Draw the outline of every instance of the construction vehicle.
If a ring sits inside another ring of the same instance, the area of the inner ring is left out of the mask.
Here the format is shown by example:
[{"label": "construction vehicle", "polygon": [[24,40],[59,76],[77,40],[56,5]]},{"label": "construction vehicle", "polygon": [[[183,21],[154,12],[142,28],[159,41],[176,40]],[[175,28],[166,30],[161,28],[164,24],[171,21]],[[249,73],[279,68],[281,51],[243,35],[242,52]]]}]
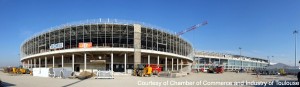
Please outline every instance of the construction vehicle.
[{"label": "construction vehicle", "polygon": [[162,71],[162,67],[156,64],[147,64],[147,68],[148,66],[152,67],[152,71],[153,75],[157,75]]},{"label": "construction vehicle", "polygon": [[29,69],[25,69],[20,67],[19,68],[17,67],[13,67],[12,69],[12,73],[17,74],[29,74],[30,73]]},{"label": "construction vehicle", "polygon": [[215,72],[218,73],[223,73],[224,72],[224,68],[222,66],[218,66],[215,68]]},{"label": "construction vehicle", "polygon": [[142,76],[143,75],[144,76],[148,76],[148,77],[152,76],[153,72],[152,74],[152,67],[148,65],[144,68]]},{"label": "construction vehicle", "polygon": [[19,72],[17,68],[18,67],[13,67],[12,70],[13,73],[16,74]]},{"label": "construction vehicle", "polygon": [[143,76],[144,69],[144,65],[143,64],[139,64],[136,66],[138,67],[133,70],[133,75],[136,76]]},{"label": "construction vehicle", "polygon": [[215,66],[217,67],[212,66],[206,71],[209,73],[223,73],[224,72],[224,68],[221,66]]},{"label": "construction vehicle", "polygon": [[151,65],[147,64],[147,65],[142,64],[138,64],[138,67],[134,69],[133,75],[136,76],[145,77],[143,76],[148,76],[149,77],[153,75],[154,72],[156,74],[157,76],[160,71],[161,73],[161,67],[158,66],[154,64],[149,64]]}]

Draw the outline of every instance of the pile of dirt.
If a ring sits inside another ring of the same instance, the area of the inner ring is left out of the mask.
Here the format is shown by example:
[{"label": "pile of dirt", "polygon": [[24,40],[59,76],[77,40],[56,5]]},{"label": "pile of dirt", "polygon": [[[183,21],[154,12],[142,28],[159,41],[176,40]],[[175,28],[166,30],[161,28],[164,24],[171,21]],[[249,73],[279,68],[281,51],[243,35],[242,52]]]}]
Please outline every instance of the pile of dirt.
[{"label": "pile of dirt", "polygon": [[96,75],[92,73],[87,71],[84,71],[80,73],[78,77],[77,75],[77,78],[82,79],[87,79],[92,77]]}]

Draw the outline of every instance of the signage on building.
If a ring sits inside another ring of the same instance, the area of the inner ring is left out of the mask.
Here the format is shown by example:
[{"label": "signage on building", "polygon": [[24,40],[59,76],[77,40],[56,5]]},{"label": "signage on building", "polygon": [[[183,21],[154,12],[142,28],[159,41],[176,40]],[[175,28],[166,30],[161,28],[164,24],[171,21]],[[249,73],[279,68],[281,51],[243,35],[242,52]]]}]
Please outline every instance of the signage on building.
[{"label": "signage on building", "polygon": [[50,45],[50,49],[56,49],[63,48],[63,43],[55,43],[57,44],[52,44]]},{"label": "signage on building", "polygon": [[79,48],[91,48],[92,46],[92,42],[89,42],[85,43],[79,43]]}]

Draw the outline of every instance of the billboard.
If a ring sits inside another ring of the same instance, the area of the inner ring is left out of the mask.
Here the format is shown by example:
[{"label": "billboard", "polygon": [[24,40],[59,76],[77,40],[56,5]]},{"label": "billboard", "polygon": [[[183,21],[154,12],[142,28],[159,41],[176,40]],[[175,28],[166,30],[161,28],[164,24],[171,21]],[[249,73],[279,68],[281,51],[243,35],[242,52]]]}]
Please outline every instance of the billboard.
[{"label": "billboard", "polygon": [[78,47],[79,46],[78,48],[91,48],[92,46],[92,42],[88,42],[86,43],[79,43]]},{"label": "billboard", "polygon": [[63,47],[63,43],[57,43],[55,44],[51,44],[49,48],[52,49],[64,48]]}]

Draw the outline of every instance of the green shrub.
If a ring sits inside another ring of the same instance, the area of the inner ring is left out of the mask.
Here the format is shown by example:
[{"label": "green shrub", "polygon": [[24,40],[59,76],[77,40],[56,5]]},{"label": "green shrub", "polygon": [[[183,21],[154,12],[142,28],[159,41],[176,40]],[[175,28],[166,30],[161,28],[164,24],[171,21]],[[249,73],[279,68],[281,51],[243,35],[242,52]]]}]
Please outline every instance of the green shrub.
[{"label": "green shrub", "polygon": [[280,76],[281,75],[286,75],[286,73],[282,67],[281,69],[279,69]]}]

